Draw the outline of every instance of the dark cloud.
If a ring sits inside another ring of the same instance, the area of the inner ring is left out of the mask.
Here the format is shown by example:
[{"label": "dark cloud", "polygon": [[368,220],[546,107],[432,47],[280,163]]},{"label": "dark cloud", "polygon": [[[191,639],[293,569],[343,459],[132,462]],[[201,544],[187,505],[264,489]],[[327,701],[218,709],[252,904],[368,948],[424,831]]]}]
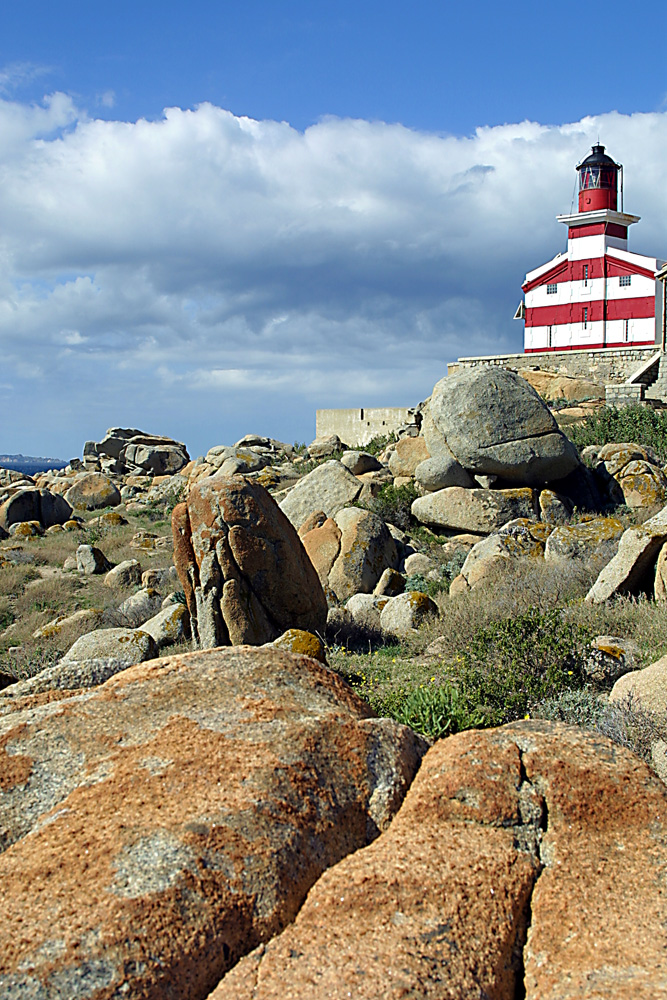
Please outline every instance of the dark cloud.
[{"label": "dark cloud", "polygon": [[609,116],[554,128],[528,123],[480,129],[471,137],[438,136],[376,122],[327,119],[301,133],[284,123],[251,121],[207,104],[189,112],[169,108],[160,122],[88,120],[65,95],[55,94],[38,107],[0,100],[0,335],[3,363],[0,390],[5,450],[71,454],[111,424],[132,424],[185,439],[195,453],[253,431],[300,440],[314,434],[314,409],[319,406],[406,405],[422,399],[456,356],[519,350],[522,330],[512,319],[524,273],[564,247],[566,233],[553,216],[568,209],[576,163],[599,136],[626,166],[626,208],[648,216],[632,246],[660,255],[665,193],[659,177],[665,143],[665,114]]}]

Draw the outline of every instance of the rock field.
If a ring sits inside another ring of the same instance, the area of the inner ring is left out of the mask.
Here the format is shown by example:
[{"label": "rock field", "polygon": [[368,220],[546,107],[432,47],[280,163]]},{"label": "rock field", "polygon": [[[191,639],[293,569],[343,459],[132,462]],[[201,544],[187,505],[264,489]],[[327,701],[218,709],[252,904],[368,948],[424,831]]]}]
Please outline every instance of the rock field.
[{"label": "rock field", "polygon": [[[657,622],[667,596],[667,470],[654,449],[628,440],[577,450],[545,402],[575,391],[536,373],[478,367],[440,380],[405,436],[362,450],[330,437],[301,447],[252,434],[192,460],[183,443],[132,428],[112,428],[65,469],[33,476],[0,468],[0,997],[4,1000],[238,1000],[377,998],[581,1000],[667,998],[665,873],[667,869],[667,662],[629,621]],[[565,699],[544,715],[527,688],[497,726],[484,699],[465,707],[459,699],[500,633],[484,609],[495,599],[539,618],[583,637],[575,650],[544,647],[560,672],[546,680]],[[566,713],[567,698],[598,711]],[[404,701],[424,709],[399,722]]]}]

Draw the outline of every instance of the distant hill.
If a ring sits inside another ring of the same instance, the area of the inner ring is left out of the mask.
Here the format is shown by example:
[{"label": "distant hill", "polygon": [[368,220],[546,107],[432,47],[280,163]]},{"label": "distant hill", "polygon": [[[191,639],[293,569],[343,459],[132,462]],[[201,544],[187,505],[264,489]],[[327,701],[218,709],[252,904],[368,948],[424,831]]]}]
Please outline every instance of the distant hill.
[{"label": "distant hill", "polygon": [[64,468],[69,461],[57,458],[45,457],[25,456],[21,454],[7,455],[0,454],[0,467],[17,471],[30,475],[51,469],[59,469]]}]

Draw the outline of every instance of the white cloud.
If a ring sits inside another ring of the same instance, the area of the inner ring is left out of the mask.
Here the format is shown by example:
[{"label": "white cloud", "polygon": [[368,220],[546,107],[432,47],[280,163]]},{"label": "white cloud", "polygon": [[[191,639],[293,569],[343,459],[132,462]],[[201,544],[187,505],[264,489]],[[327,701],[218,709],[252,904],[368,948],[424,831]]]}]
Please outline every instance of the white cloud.
[{"label": "white cloud", "polygon": [[4,380],[17,388],[1,419],[14,429],[8,450],[73,453],[111,424],[130,424],[185,439],[195,453],[251,430],[289,438],[313,435],[315,406],[406,405],[423,398],[457,355],[520,349],[521,324],[511,322],[525,272],[564,247],[566,231],[553,218],[570,207],[575,165],[598,136],[626,167],[626,209],[646,217],[632,234],[635,249],[667,256],[662,232],[667,196],[660,176],[667,145],[666,114],[608,115],[550,128],[529,122],[479,130],[469,138],[427,134],[377,122],[327,119],[301,133],[284,123],[239,118],[208,103],[189,111],[168,108],[159,122],[90,121],[65,95],[55,94],[38,107],[0,100],[0,339]]}]

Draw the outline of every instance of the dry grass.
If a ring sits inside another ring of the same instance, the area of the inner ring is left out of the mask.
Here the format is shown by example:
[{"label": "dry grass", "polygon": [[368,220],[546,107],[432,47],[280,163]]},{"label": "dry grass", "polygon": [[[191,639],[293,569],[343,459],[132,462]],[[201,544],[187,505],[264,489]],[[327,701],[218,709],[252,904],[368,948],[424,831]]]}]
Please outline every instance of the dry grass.
[{"label": "dry grass", "polygon": [[[92,544],[101,549],[109,562],[116,564],[127,559],[138,559],[143,569],[168,566],[173,561],[170,548],[147,553],[130,547],[130,541],[136,532],[143,529],[158,535],[170,535],[169,522],[165,519],[156,521],[143,516],[128,516],[129,524],[120,526],[90,525],[79,532],[57,532],[23,542],[18,557],[25,560],[20,565],[0,567],[0,672],[26,676],[34,673],[53,662],[91,627],[84,622],[74,624],[47,638],[33,638],[34,632],[60,615],[68,616],[81,609],[100,609],[105,612],[105,627],[124,623],[117,611],[118,606],[134,589],[110,588],[104,584],[104,575],[82,576],[75,572],[61,572],[66,558],[75,555],[77,547],[83,543]],[[20,653],[8,653],[9,647],[21,647]],[[89,514],[87,524],[97,515]]]}]

